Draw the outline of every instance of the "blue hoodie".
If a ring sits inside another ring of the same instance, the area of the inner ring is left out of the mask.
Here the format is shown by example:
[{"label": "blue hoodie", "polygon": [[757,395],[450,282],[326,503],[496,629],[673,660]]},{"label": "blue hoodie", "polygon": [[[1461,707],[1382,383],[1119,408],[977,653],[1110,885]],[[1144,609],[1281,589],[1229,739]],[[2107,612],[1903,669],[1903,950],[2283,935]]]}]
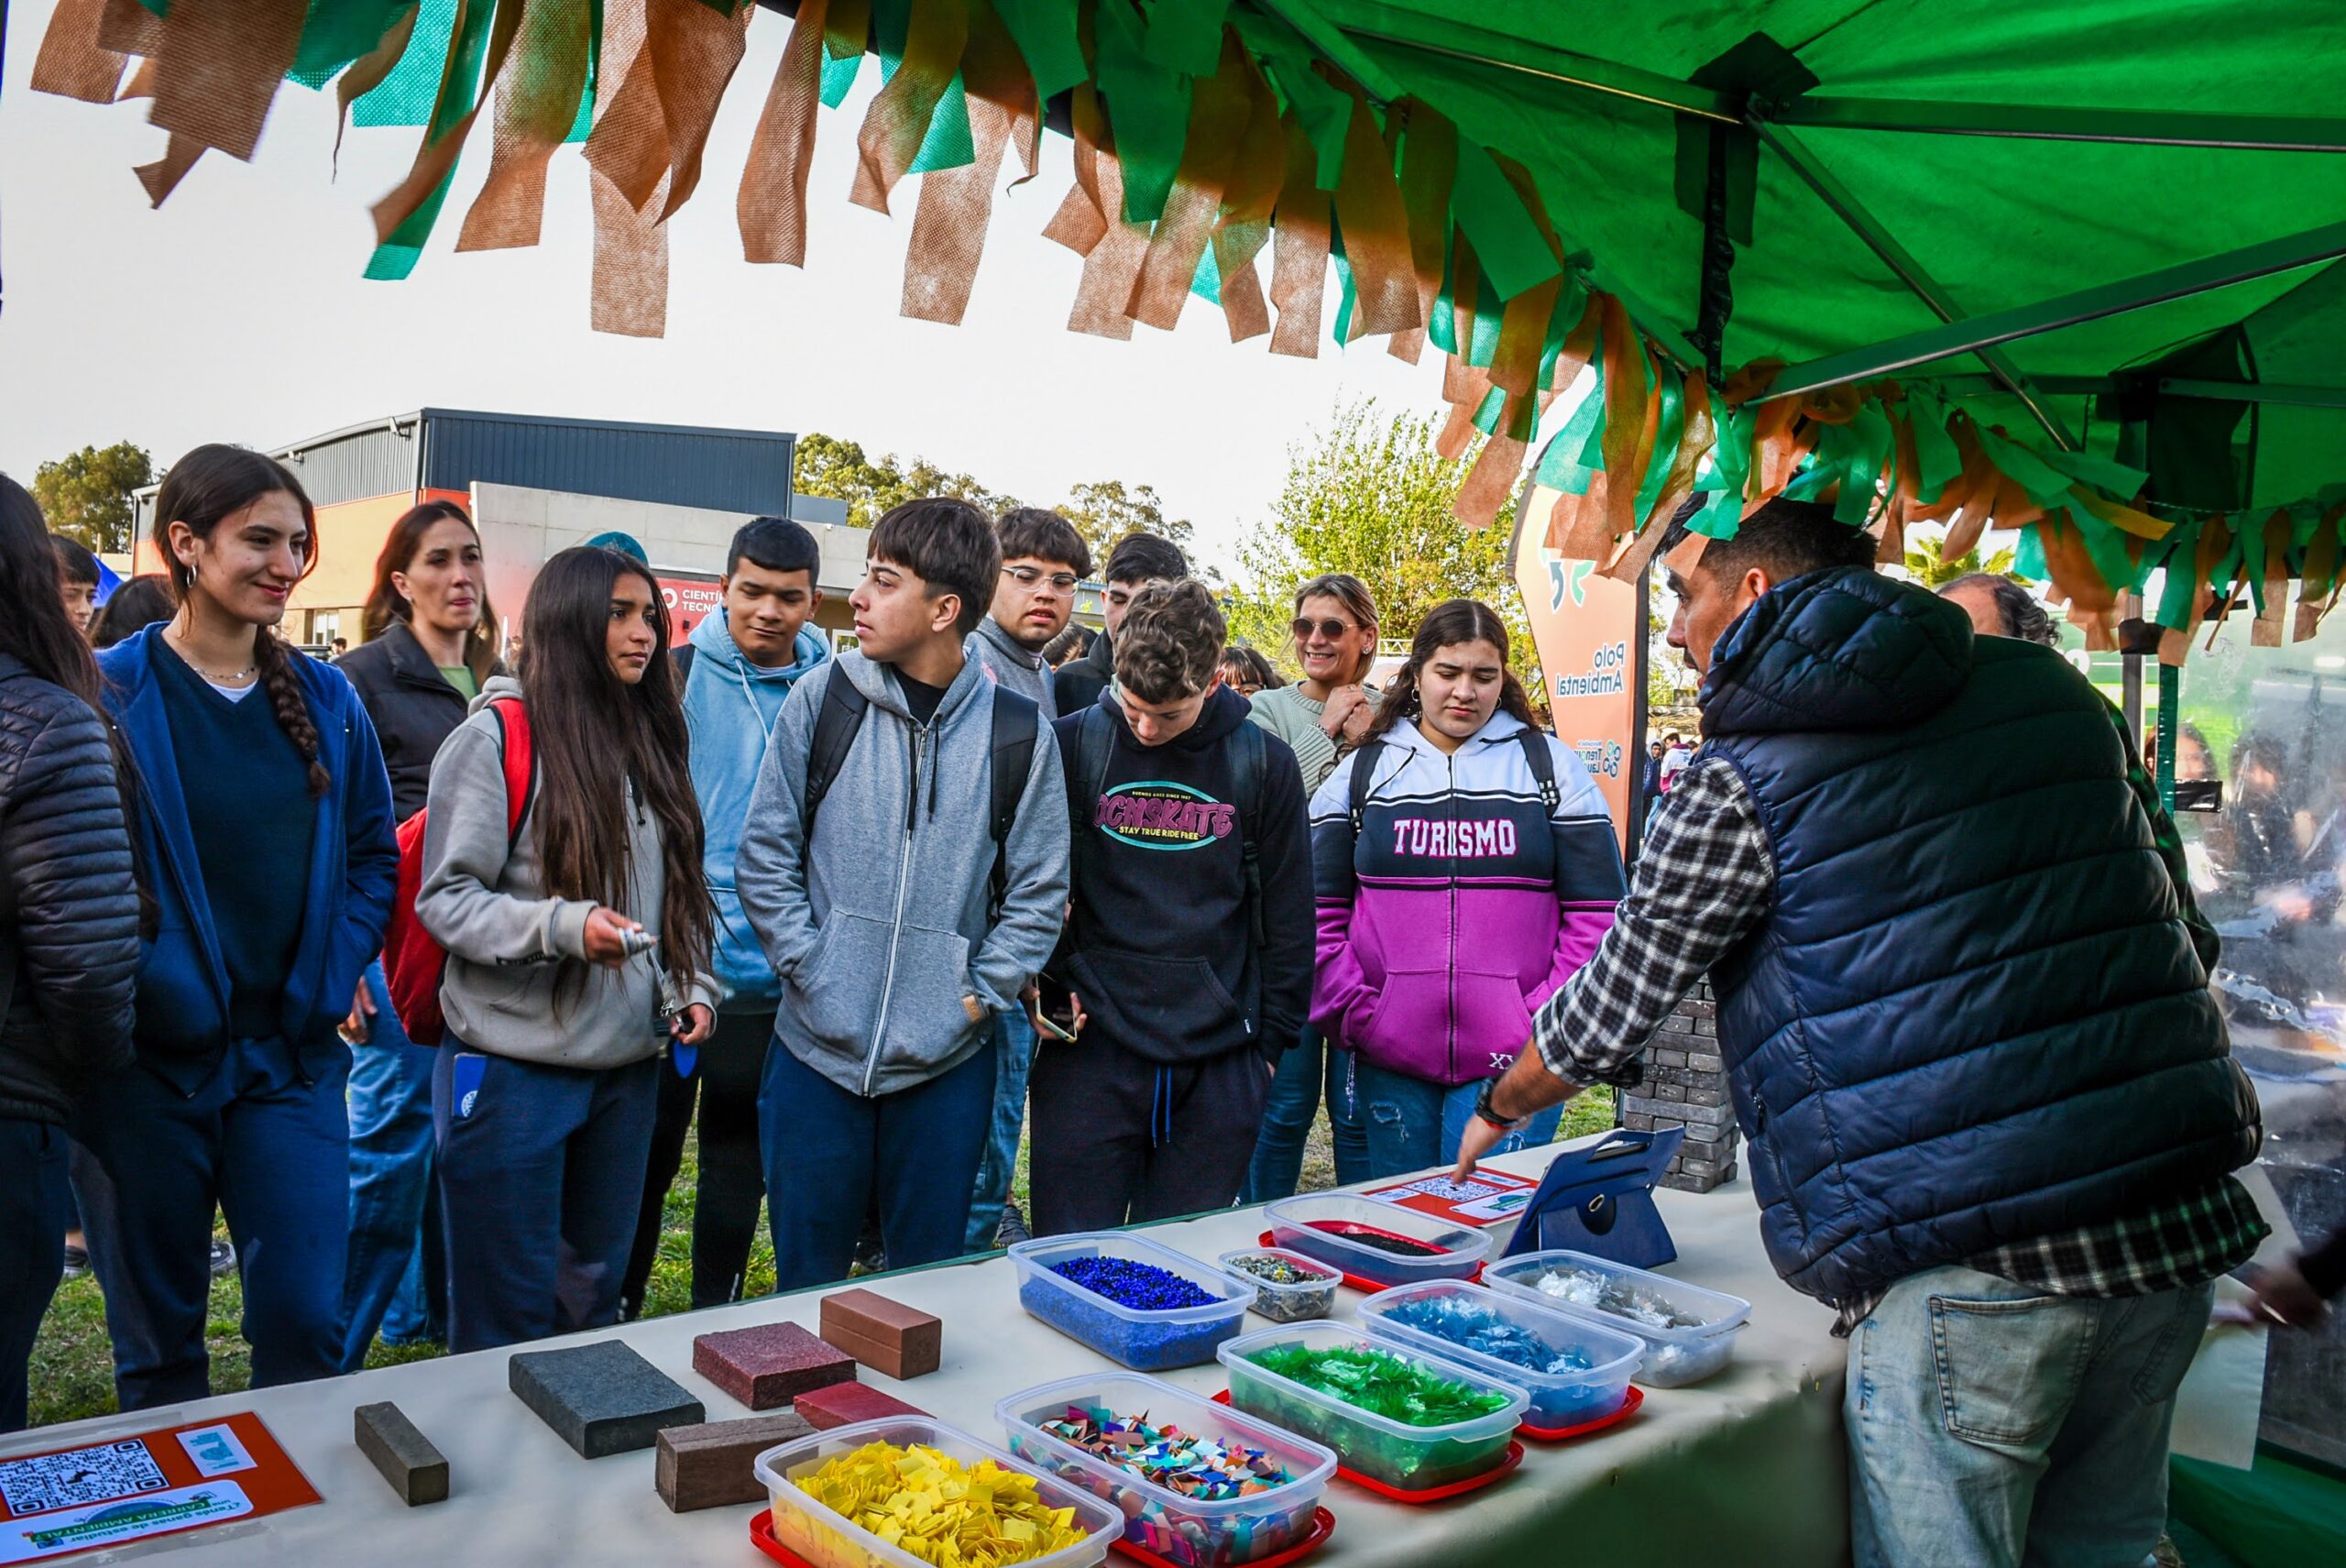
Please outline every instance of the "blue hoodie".
[{"label": "blue hoodie", "polygon": [[[163,699],[152,664],[163,628],[159,622],[99,654],[107,714],[124,738],[139,774],[141,805],[136,828],[159,906],[159,934],[147,947],[137,981],[135,1039],[140,1058],[186,1092],[201,1083],[225,1047],[230,989],[182,795]],[[304,929],[282,992],[282,1035],[298,1053],[344,1051],[334,1027],[346,1014],[357,980],[380,947],[395,890],[398,862],[389,784],[374,729],[348,681],[329,664],[291,654],[334,786],[319,805],[305,882],[285,892],[302,900]]]},{"label": "blue hoodie", "polygon": [[688,640],[696,653],[682,700],[691,738],[690,772],[705,823],[705,876],[719,918],[711,966],[728,992],[727,1010],[764,1011],[779,998],[779,982],[743,913],[735,886],[735,854],[749,817],[749,805],[783,704],[798,680],[830,657],[823,639],[811,629],[802,629],[794,645],[795,663],[786,667],[764,668],[747,661],[732,638],[721,609],[698,623]]}]

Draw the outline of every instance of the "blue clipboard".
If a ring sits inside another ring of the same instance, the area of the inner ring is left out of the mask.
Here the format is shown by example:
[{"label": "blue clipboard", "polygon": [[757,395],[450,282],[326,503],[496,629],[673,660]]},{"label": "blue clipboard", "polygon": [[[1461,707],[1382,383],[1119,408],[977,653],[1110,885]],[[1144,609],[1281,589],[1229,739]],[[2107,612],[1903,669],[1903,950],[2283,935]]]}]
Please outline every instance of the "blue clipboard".
[{"label": "blue clipboard", "polygon": [[1565,1248],[1635,1267],[1651,1268],[1675,1260],[1675,1247],[1653,1201],[1652,1191],[1685,1136],[1683,1128],[1651,1133],[1617,1129],[1589,1147],[1560,1153],[1550,1164],[1538,1189],[1521,1216],[1503,1256],[1512,1257],[1528,1252]]}]

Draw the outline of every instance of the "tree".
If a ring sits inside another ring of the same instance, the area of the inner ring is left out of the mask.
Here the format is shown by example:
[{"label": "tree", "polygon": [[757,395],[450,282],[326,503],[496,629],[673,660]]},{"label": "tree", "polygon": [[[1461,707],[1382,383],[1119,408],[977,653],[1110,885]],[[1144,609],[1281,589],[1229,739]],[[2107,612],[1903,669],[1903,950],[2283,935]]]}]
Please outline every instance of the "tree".
[{"label": "tree", "polygon": [[1128,488],[1120,478],[1078,485],[1058,510],[1075,527],[1091,549],[1095,575],[1103,569],[1113,545],[1133,532],[1145,532],[1163,537],[1194,558],[1194,527],[1188,520],[1164,518],[1160,499],[1152,486],[1143,484]]},{"label": "tree", "polygon": [[1962,576],[1977,573],[2001,576],[2011,575],[2016,558],[2012,549],[2000,550],[1983,562],[1977,547],[1951,562],[1941,562],[1941,547],[1944,532],[1912,536],[1904,554],[1904,566],[1920,586],[1935,590]]},{"label": "tree", "polygon": [[893,454],[871,460],[860,444],[811,432],[797,440],[794,453],[793,488],[799,493],[847,501],[850,526],[868,528],[894,505],[921,497],[944,495],[968,500],[992,514],[1017,504],[1013,498],[992,492],[968,474],[949,474],[925,459],[915,457],[904,467]]},{"label": "tree", "polygon": [[95,553],[117,553],[130,550],[135,521],[135,490],[156,482],[152,458],[147,451],[126,439],[104,448],[88,446],[60,460],[39,464],[30,488],[53,531],[79,540]]},{"label": "tree", "polygon": [[1500,612],[1514,637],[1517,670],[1530,685],[1538,667],[1507,553],[1514,523],[1511,499],[1490,528],[1470,531],[1452,510],[1471,460],[1446,461],[1436,451],[1433,422],[1407,414],[1385,417],[1371,401],[1338,405],[1328,429],[1290,448],[1288,477],[1267,520],[1256,525],[1237,552],[1244,583],[1229,599],[1231,632],[1291,666],[1292,593],[1298,583],[1324,572],[1348,572],[1366,583],[1379,606],[1381,637],[1406,641],[1433,607],[1454,597],[1478,598]]}]

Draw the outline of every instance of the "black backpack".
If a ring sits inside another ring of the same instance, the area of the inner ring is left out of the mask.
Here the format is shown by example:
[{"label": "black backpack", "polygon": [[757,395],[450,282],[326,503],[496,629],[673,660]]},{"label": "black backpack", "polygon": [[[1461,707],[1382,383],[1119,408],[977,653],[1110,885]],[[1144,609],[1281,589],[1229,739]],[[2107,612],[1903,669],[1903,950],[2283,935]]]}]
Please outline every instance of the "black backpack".
[{"label": "black backpack", "polygon": [[[1039,729],[1039,707],[1031,699],[994,684],[992,690],[991,750],[991,830],[995,853],[990,883],[989,916],[998,916],[1007,890],[1006,842],[1031,767]],[[817,811],[845,762],[871,702],[835,665],[828,674],[809,751],[803,816],[805,840],[810,844]]]},{"label": "black backpack", "polygon": [[[1517,738],[1533,774],[1545,813],[1551,817],[1562,797],[1545,733],[1529,725],[1517,731]],[[1375,784],[1374,772],[1386,743],[1380,739],[1368,740],[1354,754],[1354,770],[1349,782],[1349,816],[1355,840],[1362,831],[1365,809]]]},{"label": "black backpack", "polygon": [[[1265,945],[1256,824],[1266,791],[1268,751],[1266,731],[1251,722],[1241,722],[1230,739],[1236,751],[1237,809],[1241,828],[1244,885],[1250,935],[1256,951]],[[1078,733],[1073,775],[1080,785],[1089,780],[1089,792],[1070,797],[1071,813],[1088,809],[1103,793],[1114,746],[1114,720],[1097,702],[1084,710]],[[1096,850],[1091,823],[1074,822],[1071,883]]]}]

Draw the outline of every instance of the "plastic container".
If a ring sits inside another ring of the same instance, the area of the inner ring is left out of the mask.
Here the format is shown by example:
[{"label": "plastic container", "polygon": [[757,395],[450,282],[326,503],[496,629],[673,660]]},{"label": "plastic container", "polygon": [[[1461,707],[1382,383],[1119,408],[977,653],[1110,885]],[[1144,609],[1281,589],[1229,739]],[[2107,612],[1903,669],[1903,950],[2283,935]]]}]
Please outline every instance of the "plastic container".
[{"label": "plastic container", "polygon": [[[1513,1431],[1530,1401],[1519,1385],[1487,1376],[1453,1360],[1388,1343],[1376,1343],[1349,1325],[1323,1320],[1252,1333],[1221,1347],[1219,1357],[1230,1373],[1232,1406],[1332,1448],[1346,1469],[1398,1491],[1423,1492],[1472,1479],[1507,1462]],[[1507,1403],[1490,1414],[1441,1426],[1414,1427],[1341,1401],[1257,1365],[1250,1358],[1256,1352],[1296,1345],[1315,1350],[1346,1348],[1379,1350],[1477,1389],[1505,1395]]]},{"label": "plastic container", "polygon": [[970,1467],[989,1459],[1003,1468],[1036,1476],[1040,1499],[1049,1507],[1074,1509],[1076,1525],[1088,1533],[1082,1542],[1029,1560],[1019,1568],[1096,1568],[1122,1534],[1123,1516],[1091,1496],[953,1428],[925,1418],[895,1417],[846,1425],[766,1450],[754,1460],[753,1472],[767,1487],[771,1502],[771,1533],[776,1544],[812,1568],[928,1568],[922,1560],[877,1538],[798,1488],[795,1480],[842,1454],[875,1442],[931,1447]]},{"label": "plastic container", "polygon": [[[1255,1563],[1288,1552],[1313,1536],[1317,1507],[1336,1467],[1336,1455],[1327,1448],[1157,1379],[1135,1374],[1108,1372],[1057,1381],[1015,1393],[994,1407],[1012,1453],[1033,1468],[1090,1491],[1124,1518],[1125,1541],[1180,1568],[1218,1568]],[[1288,1483],[1251,1496],[1218,1500],[1189,1498],[1088,1453],[1041,1429],[1041,1422],[1062,1418],[1070,1405],[1099,1414],[1147,1415],[1152,1423],[1261,1449],[1293,1477]]]},{"label": "plastic container", "polygon": [[[1300,1253],[1382,1288],[1435,1279],[1473,1277],[1490,1251],[1491,1238],[1482,1231],[1456,1225],[1406,1209],[1348,1194],[1322,1193],[1295,1197],[1267,1206],[1271,1245]],[[1438,1249],[1431,1254],[1396,1253],[1330,1231],[1327,1226],[1358,1227]]]},{"label": "plastic container", "polygon": [[[1359,1319],[1372,1339],[1438,1355],[1473,1370],[1524,1388],[1531,1400],[1524,1424],[1544,1430],[1576,1428],[1595,1422],[1622,1408],[1632,1375],[1646,1349],[1641,1340],[1536,1302],[1463,1282],[1438,1281],[1382,1291],[1360,1304]],[[1587,1370],[1542,1373],[1472,1348],[1393,1317],[1395,1309],[1422,1300],[1444,1299],[1463,1301],[1536,1337],[1556,1354],[1577,1354],[1593,1364]]]},{"label": "plastic container", "polygon": [[[1020,1303],[1031,1315],[1124,1365],[1138,1371],[1159,1371],[1211,1362],[1221,1344],[1238,1333],[1254,1292],[1251,1282],[1129,1233],[1101,1232],[1067,1234],[1016,1243],[1007,1251],[1020,1276]],[[1124,1307],[1052,1271],[1053,1266],[1080,1256],[1116,1257],[1157,1267],[1189,1279],[1217,1299],[1204,1306],[1149,1310]]]},{"label": "plastic container", "polygon": [[[1322,1262],[1290,1250],[1277,1247],[1255,1246],[1222,1253],[1217,1260],[1226,1272],[1253,1285],[1255,1294],[1251,1309],[1262,1317],[1281,1323],[1331,1317],[1334,1311],[1335,1291],[1342,1279],[1340,1272]],[[1281,1259],[1314,1276],[1309,1282],[1280,1284],[1256,1277],[1239,1266],[1240,1260],[1266,1258]]]},{"label": "plastic container", "polygon": [[[1732,1358],[1734,1343],[1750,1310],[1749,1301],[1674,1278],[1576,1252],[1558,1249],[1524,1254],[1489,1266],[1484,1281],[1498,1293],[1542,1305],[1643,1339],[1648,1349],[1634,1380],[1651,1387],[1675,1387],[1707,1378],[1727,1365]],[[1541,1291],[1536,1283],[1549,1272],[1565,1269],[1582,1271],[1648,1296],[1670,1310],[1699,1319],[1697,1325],[1676,1329],[1650,1326],[1621,1313]]]}]

